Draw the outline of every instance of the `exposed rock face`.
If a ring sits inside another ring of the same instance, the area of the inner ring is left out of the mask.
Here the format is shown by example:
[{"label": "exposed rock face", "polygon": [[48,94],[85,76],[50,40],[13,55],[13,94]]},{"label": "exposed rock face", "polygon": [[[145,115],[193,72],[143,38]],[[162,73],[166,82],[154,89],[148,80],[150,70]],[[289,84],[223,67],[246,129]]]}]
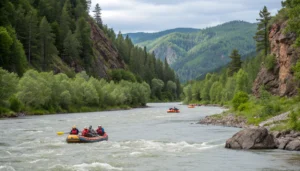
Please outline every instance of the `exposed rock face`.
[{"label": "exposed rock face", "polygon": [[91,38],[93,42],[94,55],[95,57],[92,68],[94,68],[92,72],[98,76],[100,78],[106,78],[107,76],[107,71],[110,69],[123,69],[125,68],[125,64],[123,60],[120,57],[117,50],[114,47],[111,41],[107,38],[102,30],[98,28],[98,26],[91,20],[87,21],[89,22],[91,29]]},{"label": "exposed rock face", "polygon": [[297,61],[300,55],[300,48],[294,48],[292,45],[296,39],[296,35],[291,33],[287,34],[284,33],[284,29],[287,25],[286,22],[281,24],[274,24],[271,28],[269,35],[270,46],[271,50],[271,54],[276,57],[276,65],[273,70],[269,71],[264,67],[262,67],[254,83],[252,90],[255,95],[259,97],[259,89],[263,84],[268,91],[275,95],[284,96],[292,96],[297,94],[297,86],[293,79],[293,74],[291,68]]},{"label": "exposed rock face", "polygon": [[276,148],[276,146],[273,135],[268,133],[268,130],[265,128],[253,128],[249,129],[245,129],[237,133],[231,138],[226,141],[226,145],[225,146],[226,148],[239,149],[272,149]]},{"label": "exposed rock face", "polygon": [[280,133],[279,133],[275,140],[276,142],[276,147],[279,149],[294,151],[300,151],[300,134],[299,132],[289,131],[285,131]]}]

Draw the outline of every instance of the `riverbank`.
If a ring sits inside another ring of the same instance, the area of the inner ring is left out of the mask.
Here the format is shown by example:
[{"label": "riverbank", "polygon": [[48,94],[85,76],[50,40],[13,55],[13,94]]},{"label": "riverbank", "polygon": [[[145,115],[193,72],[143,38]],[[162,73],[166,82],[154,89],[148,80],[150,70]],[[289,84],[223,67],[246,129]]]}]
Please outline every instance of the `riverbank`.
[{"label": "riverbank", "polygon": [[73,108],[72,110],[68,111],[64,110],[56,111],[38,110],[33,110],[21,112],[16,112],[10,111],[9,113],[3,114],[0,115],[0,119],[7,118],[14,118],[28,116],[33,116],[46,115],[59,114],[74,113],[72,114],[78,113],[97,112],[109,111],[113,111],[128,110],[138,108],[146,108],[150,107],[146,105],[144,106],[133,106],[135,107],[126,106],[122,105],[124,106],[113,107],[101,108],[83,107],[77,110]]},{"label": "riverbank", "polygon": [[289,121],[291,112],[286,112],[267,119],[262,121],[258,125],[249,124],[246,117],[237,115],[229,111],[214,115],[210,116],[207,116],[199,121],[198,124],[213,125],[223,126],[228,127],[233,127],[242,128],[244,129],[233,135],[233,137],[228,139],[225,146],[226,148],[239,149],[279,149],[293,151],[300,151],[300,132],[292,130],[286,125],[291,123],[290,119]]}]

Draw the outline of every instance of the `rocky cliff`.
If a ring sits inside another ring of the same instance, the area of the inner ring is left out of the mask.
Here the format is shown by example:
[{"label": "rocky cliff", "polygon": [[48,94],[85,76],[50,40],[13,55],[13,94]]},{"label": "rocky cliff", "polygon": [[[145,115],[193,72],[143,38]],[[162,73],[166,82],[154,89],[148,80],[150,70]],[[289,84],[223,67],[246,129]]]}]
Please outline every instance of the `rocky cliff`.
[{"label": "rocky cliff", "polygon": [[105,78],[107,77],[107,73],[109,69],[117,69],[121,68],[123,69],[125,68],[125,64],[123,60],[119,55],[118,51],[116,49],[113,45],[111,41],[107,38],[102,30],[90,19],[88,22],[89,22],[91,29],[91,38],[93,42],[93,53],[95,58],[93,59],[94,61],[92,67],[93,72],[97,77],[101,78]]},{"label": "rocky cliff", "polygon": [[262,63],[262,67],[253,85],[253,93],[257,96],[259,96],[259,90],[262,85],[264,85],[266,89],[274,95],[285,96],[292,96],[297,94],[297,84],[293,78],[293,73],[291,69],[292,67],[297,61],[300,57],[300,49],[293,46],[293,44],[296,38],[296,35],[292,33],[285,33],[284,30],[286,28],[287,22],[278,24],[278,23],[272,25],[271,29],[269,33],[269,39],[270,43],[271,55],[274,55],[276,59],[275,67],[271,70],[267,70]]}]

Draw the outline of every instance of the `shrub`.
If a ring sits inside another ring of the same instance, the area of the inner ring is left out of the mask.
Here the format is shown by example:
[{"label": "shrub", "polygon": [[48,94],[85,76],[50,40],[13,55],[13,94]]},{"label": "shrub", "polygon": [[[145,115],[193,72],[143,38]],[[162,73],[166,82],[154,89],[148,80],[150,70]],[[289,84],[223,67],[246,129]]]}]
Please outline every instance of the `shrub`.
[{"label": "shrub", "polygon": [[276,64],[276,57],[273,55],[268,55],[266,58],[265,64],[266,62],[266,68],[269,70],[275,69],[274,68]]},{"label": "shrub", "polygon": [[20,112],[22,105],[22,103],[14,96],[9,99],[10,105],[10,109],[15,112]]},{"label": "shrub", "polygon": [[300,129],[300,121],[298,120],[299,110],[298,112],[292,111],[289,116],[290,117],[289,120],[289,126],[292,130],[296,130],[299,131]]},{"label": "shrub", "polygon": [[233,98],[232,102],[234,110],[237,110],[240,105],[244,103],[248,102],[249,98],[248,94],[244,92],[240,91],[236,93]]}]

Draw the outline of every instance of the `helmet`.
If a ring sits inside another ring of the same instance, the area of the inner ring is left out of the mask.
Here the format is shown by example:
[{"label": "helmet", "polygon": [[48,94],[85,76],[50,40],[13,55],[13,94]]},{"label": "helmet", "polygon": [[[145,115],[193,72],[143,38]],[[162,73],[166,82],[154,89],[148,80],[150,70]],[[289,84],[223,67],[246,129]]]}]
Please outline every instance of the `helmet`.
[{"label": "helmet", "polygon": [[98,127],[103,127],[100,125],[98,125]]},{"label": "helmet", "polygon": [[89,129],[92,129],[92,126],[90,124]]},{"label": "helmet", "polygon": [[73,125],[72,128],[76,128],[76,125]]},{"label": "helmet", "polygon": [[84,129],[88,129],[85,125]]}]

